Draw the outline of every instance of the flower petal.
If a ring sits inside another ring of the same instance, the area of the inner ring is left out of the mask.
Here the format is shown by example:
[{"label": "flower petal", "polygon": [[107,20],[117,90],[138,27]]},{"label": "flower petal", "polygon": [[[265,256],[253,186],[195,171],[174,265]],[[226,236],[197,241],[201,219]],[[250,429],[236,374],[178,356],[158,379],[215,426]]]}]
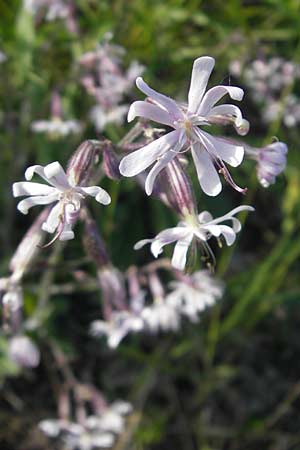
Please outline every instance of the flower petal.
[{"label": "flower petal", "polygon": [[45,185],[45,184],[29,182],[17,182],[13,184],[13,196],[16,197],[28,195],[32,196],[37,195],[47,195],[52,194],[56,192],[56,189],[52,187]]},{"label": "flower petal", "polygon": [[235,208],[226,214],[220,217],[215,219],[210,222],[211,224],[215,223],[214,224],[222,222],[226,220],[232,220],[234,215],[240,212],[245,211],[252,211],[256,210],[251,206],[247,205],[242,205],[240,206]]},{"label": "flower petal", "polygon": [[219,176],[209,155],[205,149],[199,144],[196,144],[191,147],[192,152],[192,156],[195,164],[198,177],[200,185],[202,189],[207,195],[211,196],[215,196],[219,194],[222,189],[222,185]]},{"label": "flower petal", "polygon": [[219,225],[221,232],[225,239],[227,245],[230,246],[233,244],[236,238],[236,234],[234,230],[230,227],[226,225]]},{"label": "flower petal", "polygon": [[175,228],[170,228],[165,230],[160,233],[154,238],[152,243],[151,246],[151,251],[154,257],[157,258],[160,253],[162,253],[163,249],[164,246],[179,240],[182,240],[186,238],[192,232],[186,227],[173,227]]},{"label": "flower petal", "polygon": [[187,256],[188,249],[190,245],[193,238],[193,234],[191,232],[185,239],[181,240],[178,241],[175,246],[171,263],[174,268],[180,270],[184,270],[186,264]]},{"label": "flower petal", "polygon": [[119,168],[120,171],[123,176],[130,177],[134,176],[143,171],[153,163],[157,159],[168,151],[172,147],[175,145],[178,140],[180,135],[180,131],[176,130],[163,136],[147,145],[132,153],[124,157],[121,161]]},{"label": "flower petal", "polygon": [[198,216],[199,222],[201,223],[205,223],[210,221],[214,218],[213,217],[208,211],[205,211],[201,212]]},{"label": "flower petal", "polygon": [[207,146],[209,151],[214,153],[218,157],[233,167],[236,167],[241,164],[244,156],[244,147],[240,145],[233,143],[221,138],[217,138],[201,130],[200,134],[203,139],[203,145]]},{"label": "flower petal", "polygon": [[169,97],[166,96],[154,90],[147,85],[142,78],[143,77],[138,77],[136,81],[137,86],[144,94],[148,96],[161,106],[165,108],[172,117],[175,120],[179,120],[177,119],[182,118],[182,113],[179,107],[175,101]]},{"label": "flower petal", "polygon": [[206,92],[201,103],[197,113],[202,116],[207,116],[210,112],[212,108],[224,95],[228,94],[234,100],[241,101],[245,92],[240,88],[232,86],[215,86]]},{"label": "flower petal", "polygon": [[226,116],[235,118],[235,124],[238,128],[243,122],[243,118],[241,110],[237,106],[230,104],[222,104],[224,105],[219,105],[212,108],[209,112],[209,114],[208,118],[209,120],[209,116]]},{"label": "flower petal", "polygon": [[128,123],[135,119],[137,116],[141,117],[160,123],[170,126],[174,126],[174,121],[168,112],[158,106],[145,101],[135,101],[130,107],[128,114]]},{"label": "flower petal", "polygon": [[146,179],[145,188],[146,193],[147,195],[151,195],[156,178],[160,172],[164,169],[171,160],[175,158],[177,152],[173,151],[169,151],[163,155],[156,163],[152,168],[149,173]]},{"label": "flower petal", "polygon": [[98,186],[93,186],[89,187],[81,187],[80,189],[86,193],[88,195],[95,197],[96,201],[102,204],[107,205],[111,203],[111,198],[109,194],[102,188]]},{"label": "flower petal", "polygon": [[49,204],[55,201],[57,201],[59,195],[55,194],[49,194],[51,195],[39,196],[35,196],[27,198],[18,203],[17,208],[19,211],[26,215],[31,207],[38,205],[44,205]]},{"label": "flower petal", "polygon": [[62,212],[62,206],[60,202],[58,202],[51,210],[46,221],[42,224],[42,229],[47,232],[50,233],[54,233],[54,232],[57,228],[60,222],[60,216]]},{"label": "flower petal", "polygon": [[66,174],[64,170],[58,161],[49,164],[45,166],[44,171],[45,175],[47,178],[50,184],[51,184],[59,189],[69,189],[70,187]]},{"label": "flower petal", "polygon": [[204,56],[195,60],[193,66],[190,86],[188,96],[188,110],[191,112],[196,113],[198,109],[205,92],[208,81],[212,71],[215,64],[215,60],[212,57]]}]

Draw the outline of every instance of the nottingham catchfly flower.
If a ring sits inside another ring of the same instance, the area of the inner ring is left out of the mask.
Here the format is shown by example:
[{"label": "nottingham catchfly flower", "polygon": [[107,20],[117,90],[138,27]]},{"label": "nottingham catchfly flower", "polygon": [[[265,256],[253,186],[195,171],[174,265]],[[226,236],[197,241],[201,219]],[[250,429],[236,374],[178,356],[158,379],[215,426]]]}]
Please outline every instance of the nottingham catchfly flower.
[{"label": "nottingham catchfly flower", "polygon": [[27,214],[30,208],[36,205],[47,205],[56,202],[47,219],[42,225],[42,229],[47,232],[52,233],[57,232],[54,239],[69,240],[74,238],[73,226],[78,218],[81,206],[84,199],[88,196],[95,197],[96,201],[105,205],[109,204],[111,200],[109,195],[105,190],[98,186],[85,187],[74,184],[73,177],[68,177],[60,164],[56,161],[45,166],[37,165],[31,166],[26,170],[25,175],[26,180],[31,180],[36,173],[47,182],[50,186],[44,184],[27,181],[23,182],[18,182],[13,184],[13,193],[14,197],[25,196],[30,196],[20,202],[17,207],[20,212]]},{"label": "nottingham catchfly flower", "polygon": [[[145,239],[140,241],[135,244],[134,249],[137,250],[141,248],[146,244],[150,243],[152,255],[156,258],[163,252],[163,246],[176,242],[172,259],[172,266],[179,270],[184,270],[186,263],[188,250],[191,244],[194,239],[202,244],[203,249],[210,255],[212,254],[207,242],[213,236],[217,238],[223,236],[228,247],[233,244],[236,238],[236,234],[241,230],[241,223],[234,215],[241,211],[254,211],[253,207],[245,205],[238,207],[221,217],[214,219],[210,213],[205,211],[198,215],[187,216],[184,221],[180,221],[176,227],[170,228],[160,232],[157,236],[152,239]],[[232,221],[232,227],[222,224],[220,224],[225,221]]]},{"label": "nottingham catchfly flower", "polygon": [[242,145],[233,143],[214,137],[202,129],[202,126],[214,124],[233,124],[239,134],[244,135],[249,130],[248,122],[243,118],[240,110],[237,106],[230,104],[215,105],[227,94],[234,100],[242,101],[243,91],[240,87],[218,85],[205,92],[207,84],[215,63],[213,58],[206,56],[198,58],[194,61],[187,105],[180,105],[172,99],[150,88],[140,76],[136,81],[137,87],[148,96],[148,101],[136,101],[131,105],[128,115],[128,122],[139,116],[169,126],[174,130],[136,151],[124,157],[120,164],[120,171],[122,175],[130,177],[138,174],[154,164],[148,175],[152,183],[146,183],[146,194],[151,194],[155,177],[182,151],[191,150],[201,188],[207,195],[214,196],[218,195],[222,188],[219,173],[223,174],[225,178],[237,191],[244,192],[233,182],[225,163],[235,167],[241,164],[244,156],[244,149]]}]

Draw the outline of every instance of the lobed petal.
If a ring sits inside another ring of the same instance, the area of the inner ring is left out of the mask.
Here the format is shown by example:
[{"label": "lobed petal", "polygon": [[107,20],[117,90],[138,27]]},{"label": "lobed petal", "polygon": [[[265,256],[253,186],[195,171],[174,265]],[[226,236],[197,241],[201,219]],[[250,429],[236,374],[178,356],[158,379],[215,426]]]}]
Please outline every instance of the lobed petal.
[{"label": "lobed petal", "polygon": [[136,81],[137,86],[142,92],[164,108],[173,118],[175,120],[182,118],[182,113],[179,107],[175,101],[169,97],[162,94],[149,87],[144,81],[142,77],[138,77]]},{"label": "lobed petal", "polygon": [[219,194],[222,189],[222,185],[219,176],[209,155],[205,148],[198,143],[191,146],[192,155],[195,165],[199,182],[202,189],[207,195],[211,196],[215,196]]},{"label": "lobed petal", "polygon": [[163,136],[158,139],[126,156],[121,160],[119,168],[120,172],[123,176],[130,177],[134,176],[138,174],[154,163],[158,158],[166,153],[170,148],[174,147],[180,136],[180,131],[176,130]]},{"label": "lobed petal", "polygon": [[93,186],[89,187],[81,187],[80,189],[87,195],[95,197],[95,200],[100,203],[106,205],[110,204],[111,202],[111,198],[109,194],[102,188],[98,186]]},{"label": "lobed petal", "polygon": [[215,154],[219,158],[227,163],[233,167],[236,167],[241,164],[244,156],[244,147],[240,145],[233,143],[221,138],[217,138],[201,130],[200,134],[202,138],[203,145],[208,148],[208,151]]},{"label": "lobed petal", "polygon": [[232,86],[216,86],[207,91],[205,94],[197,112],[201,116],[205,117],[210,114],[212,107],[222,98],[227,94],[234,100],[241,101],[245,92],[240,88]]},{"label": "lobed petal", "polygon": [[19,211],[26,215],[31,207],[38,205],[46,205],[58,200],[58,195],[56,194],[49,194],[51,195],[38,196],[30,197],[26,199],[25,199],[18,203],[17,208]]},{"label": "lobed petal", "polygon": [[188,110],[193,113],[196,113],[199,107],[207,86],[208,81],[215,64],[215,61],[212,57],[204,56],[195,60],[193,66],[190,86],[188,96]]},{"label": "lobed petal", "polygon": [[178,241],[175,246],[173,254],[171,263],[174,268],[180,270],[184,270],[186,263],[188,250],[193,238],[193,233],[190,233],[186,238]]},{"label": "lobed petal", "polygon": [[167,111],[158,106],[145,101],[135,101],[130,107],[128,114],[128,122],[130,122],[136,118],[137,116],[141,117],[169,126],[174,127],[174,120]]},{"label": "lobed petal", "polygon": [[39,195],[45,195],[54,194],[56,191],[56,189],[52,187],[45,185],[45,184],[29,182],[17,182],[13,184],[13,196],[16,197],[28,195],[32,196]]}]

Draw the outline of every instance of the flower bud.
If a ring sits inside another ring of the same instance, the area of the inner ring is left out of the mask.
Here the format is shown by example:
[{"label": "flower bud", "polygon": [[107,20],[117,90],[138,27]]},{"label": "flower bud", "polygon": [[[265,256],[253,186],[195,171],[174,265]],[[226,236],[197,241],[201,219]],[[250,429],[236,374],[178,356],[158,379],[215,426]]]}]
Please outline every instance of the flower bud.
[{"label": "flower bud", "polygon": [[109,262],[109,257],[107,253],[105,245],[100,235],[96,222],[92,219],[87,210],[84,210],[82,214],[85,224],[85,232],[83,238],[83,244],[86,252],[89,257],[94,261],[98,268],[106,267]]},{"label": "flower bud", "polygon": [[10,269],[13,273],[12,277],[15,282],[19,281],[28,270],[33,260],[36,256],[39,251],[42,244],[43,243],[44,233],[41,228],[42,225],[48,216],[50,210],[49,206],[40,213],[31,226],[21,241],[16,250],[10,262]]},{"label": "flower bud", "polygon": [[38,366],[40,359],[40,353],[37,347],[30,338],[24,335],[25,336],[15,336],[10,339],[9,346],[9,356],[11,360],[15,362],[18,366],[32,368]]},{"label": "flower bud", "polygon": [[97,275],[102,294],[104,313],[106,320],[110,314],[113,307],[119,310],[123,310],[128,309],[125,302],[126,298],[126,292],[122,275],[117,269],[110,265],[105,268],[98,270]]},{"label": "flower bud", "polygon": [[197,209],[190,179],[178,158],[174,158],[166,167],[162,174],[160,174],[158,180],[159,194],[160,198],[164,193],[166,197],[165,201],[178,213],[183,216],[194,214]]},{"label": "flower bud", "polygon": [[73,186],[83,186],[88,184],[94,171],[96,165],[98,161],[99,151],[99,146],[97,141],[86,140],[78,147],[69,161],[67,171],[67,175],[69,183]]},{"label": "flower bud", "polygon": [[105,173],[110,179],[114,180],[118,180],[122,177],[121,176],[119,169],[119,162],[117,157],[112,148],[112,144],[108,141],[107,145],[104,145],[103,152],[103,161],[102,165]]}]

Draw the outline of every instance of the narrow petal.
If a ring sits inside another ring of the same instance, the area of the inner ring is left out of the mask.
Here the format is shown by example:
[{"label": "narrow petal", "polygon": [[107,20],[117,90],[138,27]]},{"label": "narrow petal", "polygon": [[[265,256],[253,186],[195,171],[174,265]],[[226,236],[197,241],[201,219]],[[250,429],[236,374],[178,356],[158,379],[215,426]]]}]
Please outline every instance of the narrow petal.
[{"label": "narrow petal", "polygon": [[70,187],[66,174],[59,162],[55,161],[55,162],[49,164],[45,166],[44,171],[46,177],[51,184],[59,189],[69,189]]},{"label": "narrow petal", "polygon": [[57,228],[60,222],[60,216],[62,212],[62,206],[60,202],[58,202],[52,209],[49,214],[47,219],[42,225],[42,229],[47,232],[50,233],[54,233],[54,232]]},{"label": "narrow petal", "polygon": [[236,238],[236,234],[234,230],[230,227],[226,225],[219,225],[221,232],[225,239],[227,245],[230,246],[233,244]]},{"label": "narrow petal", "polygon": [[74,233],[72,229],[72,224],[66,223],[66,221],[63,225],[63,228],[59,236],[59,240],[64,241],[70,240],[74,239]]},{"label": "narrow petal", "polygon": [[141,77],[138,77],[136,81],[137,86],[144,94],[148,96],[167,110],[174,120],[179,120],[177,119],[182,118],[182,113],[179,107],[175,101],[169,97],[157,92],[148,86]]},{"label": "narrow petal", "polygon": [[218,157],[233,167],[236,167],[241,164],[244,156],[244,147],[240,145],[233,143],[221,138],[217,138],[201,130],[200,134],[203,139],[203,144],[208,148],[209,152],[212,152]]},{"label": "narrow petal", "polygon": [[32,196],[37,195],[47,195],[52,194],[56,192],[56,189],[52,187],[45,185],[45,184],[29,182],[17,182],[13,184],[13,196],[16,197],[28,195]]},{"label": "narrow petal", "polygon": [[231,86],[216,86],[207,91],[203,98],[203,99],[197,112],[200,116],[205,116],[209,115],[212,108],[224,95],[228,94],[234,100],[240,101],[243,97],[244,93],[242,89],[237,87]]},{"label": "narrow petal", "polygon": [[30,181],[33,177],[35,173],[47,181],[48,181],[44,171],[44,167],[40,165],[35,165],[28,167],[26,171],[25,172],[25,179],[28,181]]},{"label": "narrow petal", "polygon": [[145,188],[146,193],[147,195],[151,195],[156,178],[160,172],[164,169],[171,160],[175,158],[176,154],[176,152],[171,150],[164,154],[156,163],[150,171],[146,179]]},{"label": "narrow petal", "polygon": [[209,155],[205,149],[198,144],[192,145],[192,156],[195,164],[198,177],[200,185],[202,189],[207,195],[211,196],[215,196],[219,194],[222,189],[222,185],[219,176]]},{"label": "narrow petal", "polygon": [[210,223],[218,223],[222,222],[226,220],[232,220],[233,216],[238,213],[244,211],[252,211],[256,210],[251,206],[247,205],[242,205],[240,206],[235,208],[226,214],[222,216],[211,221]]},{"label": "narrow petal", "polygon": [[191,232],[185,239],[181,240],[178,241],[175,246],[171,263],[174,268],[180,270],[184,270],[186,264],[187,256],[188,249],[190,245],[193,238],[193,234]]},{"label": "narrow petal", "polygon": [[154,257],[157,258],[160,253],[162,253],[163,249],[164,246],[172,243],[176,241],[185,239],[191,232],[190,231],[190,230],[185,227],[175,227],[173,228],[167,229],[158,234],[153,241],[151,245],[151,251]]},{"label": "narrow petal", "polygon": [[85,193],[88,195],[95,197],[96,201],[102,204],[107,205],[111,203],[111,198],[109,194],[102,188],[98,186],[93,186],[89,187],[85,187],[79,188]]},{"label": "narrow petal", "polygon": [[142,248],[144,246],[149,243],[152,243],[154,239],[145,239],[138,241],[134,246],[134,250],[138,250]]},{"label": "narrow petal", "polygon": [[18,203],[17,208],[18,210],[24,214],[27,214],[29,209],[34,206],[39,205],[44,205],[49,204],[57,200],[59,195],[55,194],[49,194],[51,195],[39,196],[30,197],[26,199],[25,199]]},{"label": "narrow petal", "polygon": [[235,118],[235,123],[238,128],[243,122],[243,118],[241,110],[237,106],[229,104],[222,104],[224,105],[219,105],[212,108],[209,112],[208,121],[210,116],[227,116]]},{"label": "narrow petal", "polygon": [[163,124],[173,127],[174,121],[168,112],[158,106],[145,101],[135,101],[130,107],[128,114],[128,123],[135,119],[137,116],[141,117]]},{"label": "narrow petal", "polygon": [[201,223],[205,223],[210,221],[214,218],[213,217],[208,211],[205,211],[201,212],[198,216],[200,224]]},{"label": "narrow petal", "polygon": [[195,60],[193,66],[191,80],[188,97],[188,110],[191,112],[196,113],[198,109],[205,92],[209,78],[215,64],[215,60],[212,58],[207,56],[203,56]]},{"label": "narrow petal", "polygon": [[180,135],[180,131],[176,130],[163,136],[138,150],[124,157],[121,162],[119,168],[120,171],[123,176],[130,177],[134,176],[145,170],[148,167],[156,160],[174,146],[178,140]]}]

